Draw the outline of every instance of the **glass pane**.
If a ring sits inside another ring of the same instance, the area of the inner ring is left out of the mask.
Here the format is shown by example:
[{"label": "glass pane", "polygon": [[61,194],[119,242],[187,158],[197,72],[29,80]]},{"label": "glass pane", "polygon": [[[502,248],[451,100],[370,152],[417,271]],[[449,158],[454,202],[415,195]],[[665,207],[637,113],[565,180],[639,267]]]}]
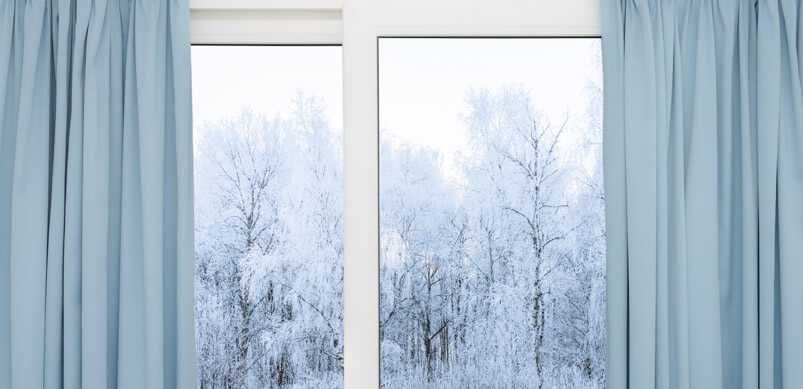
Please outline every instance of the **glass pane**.
[{"label": "glass pane", "polygon": [[384,387],[605,387],[605,243],[601,149],[601,72],[599,39],[484,39],[386,38],[379,41],[380,180],[380,290],[381,378]]},{"label": "glass pane", "polygon": [[198,386],[204,388],[343,387],[343,220],[341,47],[196,46],[192,47],[194,123],[196,256],[195,273],[195,307]]}]

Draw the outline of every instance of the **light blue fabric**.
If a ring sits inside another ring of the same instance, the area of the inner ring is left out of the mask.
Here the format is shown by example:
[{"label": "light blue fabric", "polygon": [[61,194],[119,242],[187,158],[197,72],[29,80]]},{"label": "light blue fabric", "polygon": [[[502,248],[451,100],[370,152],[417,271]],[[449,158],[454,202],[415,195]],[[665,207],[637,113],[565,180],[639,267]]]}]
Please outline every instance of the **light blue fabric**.
[{"label": "light blue fabric", "polygon": [[0,388],[190,388],[195,386],[193,303],[193,217],[189,13],[187,0],[3,0],[0,9]]},{"label": "light blue fabric", "polygon": [[602,0],[604,85],[604,158],[608,244],[608,388],[803,388],[803,82],[803,62],[798,54],[803,48],[803,6],[796,0]]}]

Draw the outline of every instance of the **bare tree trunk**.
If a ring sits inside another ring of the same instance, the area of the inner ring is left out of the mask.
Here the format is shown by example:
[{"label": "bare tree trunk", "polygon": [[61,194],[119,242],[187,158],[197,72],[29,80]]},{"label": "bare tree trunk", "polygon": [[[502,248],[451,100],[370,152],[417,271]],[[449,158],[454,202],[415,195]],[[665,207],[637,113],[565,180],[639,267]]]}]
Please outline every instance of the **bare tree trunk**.
[{"label": "bare tree trunk", "polygon": [[[239,304],[241,312],[241,329],[240,338],[238,342],[238,347],[239,351],[238,356],[238,381],[237,383],[239,387],[245,387],[246,381],[248,362],[249,342],[251,326],[249,313],[250,309],[249,298],[247,290],[241,286],[239,288]],[[237,282],[241,285],[240,281],[241,277],[240,270],[238,269]]]},{"label": "bare tree trunk", "polygon": [[535,269],[534,295],[533,318],[534,333],[535,337],[534,342],[534,349],[536,361],[536,368],[539,379],[539,389],[543,387],[543,360],[542,351],[544,328],[544,316],[543,296],[540,277],[540,261],[538,258]]},{"label": "bare tree trunk", "polygon": [[422,324],[423,327],[422,330],[424,334],[424,346],[425,356],[427,375],[427,382],[431,382],[432,376],[432,350],[431,339],[429,335],[431,330],[430,321],[429,315],[426,315]]}]

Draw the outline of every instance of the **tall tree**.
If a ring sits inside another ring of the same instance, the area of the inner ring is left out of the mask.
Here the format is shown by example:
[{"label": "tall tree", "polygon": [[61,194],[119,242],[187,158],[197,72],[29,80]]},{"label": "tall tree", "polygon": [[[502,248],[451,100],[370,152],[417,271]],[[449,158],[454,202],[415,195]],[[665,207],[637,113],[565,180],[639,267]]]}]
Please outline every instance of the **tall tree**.
[{"label": "tall tree", "polygon": [[[492,95],[486,90],[469,92],[468,101],[471,110],[466,119],[472,138],[476,139],[474,151],[478,154],[481,165],[477,167],[489,183],[488,192],[482,194],[497,199],[494,205],[512,217],[504,220],[519,227],[518,235],[526,242],[530,277],[532,340],[538,376],[543,378],[544,360],[543,346],[546,311],[545,298],[545,280],[555,263],[550,264],[546,257],[547,252],[554,243],[565,238],[572,231],[562,224],[562,211],[569,206],[563,197],[557,146],[567,125],[568,116],[555,126],[546,117],[535,110],[527,92],[519,88],[507,88],[498,95]],[[491,249],[488,255],[491,264],[493,253]]]}]

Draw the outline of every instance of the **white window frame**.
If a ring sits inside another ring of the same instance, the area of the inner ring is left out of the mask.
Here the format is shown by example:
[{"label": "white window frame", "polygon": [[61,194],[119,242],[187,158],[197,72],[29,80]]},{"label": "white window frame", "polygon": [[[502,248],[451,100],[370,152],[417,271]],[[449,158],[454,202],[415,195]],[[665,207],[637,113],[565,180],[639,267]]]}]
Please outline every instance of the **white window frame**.
[{"label": "white window frame", "polygon": [[379,275],[378,66],[377,50],[379,38],[404,36],[451,37],[556,37],[601,36],[599,0],[190,0],[191,18],[190,28],[192,44],[287,44],[292,45],[343,44],[344,162],[344,388],[380,388],[379,316]]}]

